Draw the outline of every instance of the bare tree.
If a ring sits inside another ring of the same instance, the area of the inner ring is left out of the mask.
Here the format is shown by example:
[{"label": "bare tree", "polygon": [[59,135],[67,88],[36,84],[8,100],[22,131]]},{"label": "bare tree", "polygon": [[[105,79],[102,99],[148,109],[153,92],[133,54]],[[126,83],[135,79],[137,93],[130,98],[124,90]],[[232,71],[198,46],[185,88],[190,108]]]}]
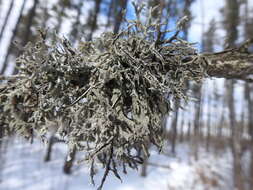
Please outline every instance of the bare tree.
[{"label": "bare tree", "polygon": [[[227,89],[228,103],[229,113],[229,117],[231,132],[232,137],[231,138],[231,147],[233,156],[233,160],[234,186],[239,189],[242,190],[245,188],[244,186],[242,169],[241,162],[241,149],[238,126],[236,120],[236,115],[234,101],[235,103],[234,94],[234,89],[235,81],[236,80],[233,79],[226,81]],[[227,34],[226,45],[230,47],[234,47],[237,39],[238,35],[237,27],[239,23],[239,8],[240,6],[238,0],[226,0],[225,21],[224,25],[227,32]]]}]

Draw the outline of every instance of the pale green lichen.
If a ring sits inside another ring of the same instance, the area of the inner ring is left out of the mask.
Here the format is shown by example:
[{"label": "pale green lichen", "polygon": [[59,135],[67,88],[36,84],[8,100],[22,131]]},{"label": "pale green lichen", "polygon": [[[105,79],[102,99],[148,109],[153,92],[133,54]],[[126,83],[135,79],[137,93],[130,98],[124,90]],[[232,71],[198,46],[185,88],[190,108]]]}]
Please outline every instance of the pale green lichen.
[{"label": "pale green lichen", "polygon": [[162,122],[167,113],[171,110],[170,102],[184,97],[185,81],[191,80],[200,81],[205,74],[205,62],[203,58],[197,55],[192,45],[175,35],[168,39],[157,38],[158,33],[165,33],[160,30],[162,24],[157,24],[150,10],[147,21],[134,20],[126,22],[126,27],[117,35],[106,33],[93,41],[80,43],[78,48],[73,48],[67,39],[57,38],[56,43],[51,43],[43,36],[34,44],[29,43],[25,48],[25,52],[17,60],[19,71],[18,75],[10,79],[3,81],[0,88],[1,112],[0,116],[2,128],[6,129],[5,133],[17,132],[31,138],[35,134],[45,139],[45,134],[50,132],[63,134],[69,146],[85,152],[85,160],[91,163],[91,174],[92,180],[94,175],[94,163],[99,162],[105,166],[105,174],[102,180],[101,188],[109,171],[113,172],[116,177],[120,178],[117,171],[118,166],[137,168],[138,163],[142,163],[142,157],[135,153],[141,150],[148,154],[147,143],[151,143],[160,148],[163,137],[163,129]]}]

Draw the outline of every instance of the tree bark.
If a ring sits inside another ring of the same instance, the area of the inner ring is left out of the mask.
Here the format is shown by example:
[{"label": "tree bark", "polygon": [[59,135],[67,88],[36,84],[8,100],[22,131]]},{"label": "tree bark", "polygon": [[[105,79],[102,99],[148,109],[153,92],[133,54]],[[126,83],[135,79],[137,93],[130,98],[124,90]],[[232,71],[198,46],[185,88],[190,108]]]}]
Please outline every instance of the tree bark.
[{"label": "tree bark", "polygon": [[231,79],[238,79],[253,82],[253,79],[251,75],[253,74],[253,53],[248,52],[244,51],[246,47],[247,47],[251,44],[253,44],[253,39],[248,41],[243,45],[238,48],[229,49],[221,52],[213,53],[201,54],[207,58],[209,62],[209,64],[207,68],[207,75],[210,77],[222,78]]}]

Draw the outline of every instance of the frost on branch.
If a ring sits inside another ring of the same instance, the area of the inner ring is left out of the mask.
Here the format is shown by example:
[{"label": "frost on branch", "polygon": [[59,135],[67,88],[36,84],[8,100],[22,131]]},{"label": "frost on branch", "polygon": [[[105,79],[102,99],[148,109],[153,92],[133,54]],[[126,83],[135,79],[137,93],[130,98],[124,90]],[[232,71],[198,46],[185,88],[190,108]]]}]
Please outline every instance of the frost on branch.
[{"label": "frost on branch", "polygon": [[[2,82],[0,88],[0,98],[1,104],[0,121],[6,135],[15,132],[31,138],[34,134],[44,139],[47,133],[54,132],[64,135],[67,144],[71,147],[84,152],[84,161],[91,165],[90,174],[93,181],[95,163],[101,163],[105,170],[100,187],[102,187],[107,175],[111,172],[120,179],[117,168],[121,167],[125,171],[126,167],[135,168],[142,163],[142,158],[138,152],[142,151],[148,156],[147,143],[151,143],[161,149],[163,134],[162,122],[167,113],[171,110],[170,103],[176,99],[184,98],[184,81],[189,80],[199,81],[205,76],[206,61],[204,57],[197,55],[195,49],[187,42],[177,36],[180,31],[160,31],[161,25],[152,16],[153,10],[149,10],[146,21],[135,20],[127,21],[125,26],[119,34],[105,33],[93,41],[81,42],[77,48],[72,47],[68,40],[59,38],[54,42],[47,39],[43,33],[35,44],[29,43],[25,48],[25,52],[16,61],[19,71],[18,75],[7,77],[2,77]],[[168,33],[171,38],[166,38]]]}]

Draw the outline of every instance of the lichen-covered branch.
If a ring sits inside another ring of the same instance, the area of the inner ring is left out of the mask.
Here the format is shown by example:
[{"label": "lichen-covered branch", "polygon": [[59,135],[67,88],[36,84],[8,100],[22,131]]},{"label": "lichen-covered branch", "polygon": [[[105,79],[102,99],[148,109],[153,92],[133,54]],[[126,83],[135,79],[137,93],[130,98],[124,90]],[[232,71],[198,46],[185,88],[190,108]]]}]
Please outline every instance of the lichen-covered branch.
[{"label": "lichen-covered branch", "polygon": [[[136,20],[127,21],[126,26],[117,36],[112,33],[105,33],[93,41],[81,42],[77,48],[72,47],[67,39],[55,37],[53,42],[47,39],[44,32],[35,44],[29,43],[25,48],[23,55],[18,58],[16,62],[19,72],[16,76],[0,77],[0,125],[5,134],[18,133],[28,138],[32,138],[34,134],[44,140],[47,133],[57,133],[65,139],[70,148],[85,152],[83,161],[91,165],[90,175],[93,182],[94,168],[98,162],[104,167],[105,173],[99,188],[102,188],[109,171],[121,180],[116,169],[121,165],[125,171],[126,166],[136,169],[143,160],[137,152],[142,151],[148,154],[147,144],[152,144],[160,149],[163,141],[164,118],[171,110],[171,103],[179,99],[187,99],[185,92],[185,81],[189,80],[198,82],[208,75],[221,77],[228,72],[227,68],[234,72],[235,66],[230,67],[220,64],[221,55],[213,54],[198,54],[191,44],[179,38],[177,28],[170,39],[164,40],[160,39],[157,34],[168,32],[159,30],[167,23],[158,23],[152,16],[154,9],[151,9],[148,13],[146,21]],[[226,52],[221,59],[227,63],[232,61],[233,53]]]},{"label": "lichen-covered branch", "polygon": [[253,45],[253,39],[250,39],[238,48],[228,49],[224,51],[215,53],[209,53],[203,54],[204,57],[209,60],[209,64],[207,68],[207,74],[211,77],[223,78],[232,79],[240,79],[252,82],[253,80],[253,53],[248,51],[248,47]]}]

